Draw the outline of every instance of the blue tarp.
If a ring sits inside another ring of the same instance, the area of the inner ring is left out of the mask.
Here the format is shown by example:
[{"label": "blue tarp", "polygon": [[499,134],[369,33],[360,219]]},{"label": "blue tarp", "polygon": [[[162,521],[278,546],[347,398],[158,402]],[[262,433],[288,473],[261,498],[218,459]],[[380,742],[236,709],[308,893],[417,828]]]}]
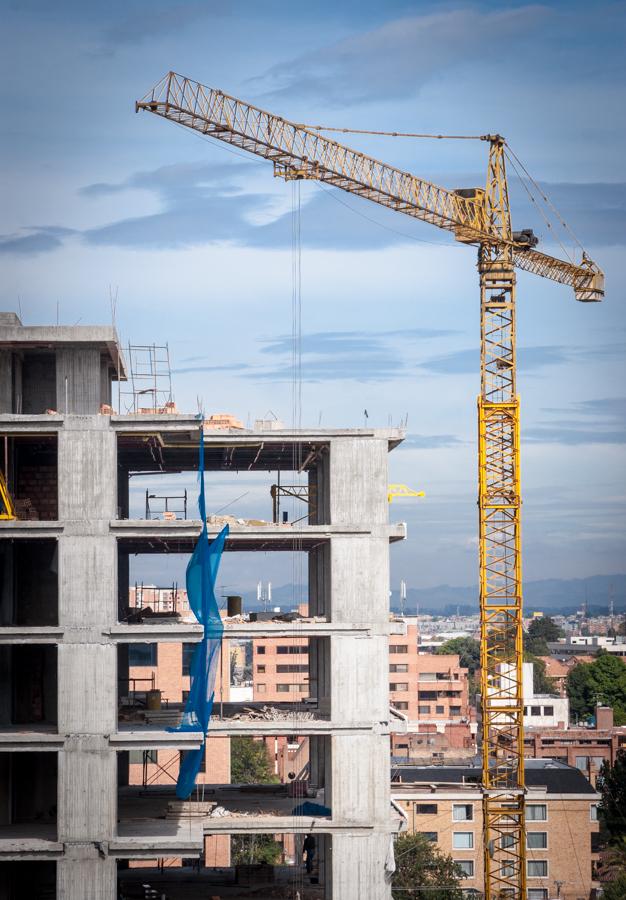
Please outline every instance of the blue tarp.
[{"label": "blue tarp", "polygon": [[186,584],[189,604],[199,623],[205,627],[202,642],[195,648],[190,669],[190,691],[186,702],[181,724],[171,731],[201,731],[203,735],[202,746],[185,754],[180,767],[176,790],[177,798],[185,800],[192,793],[205,751],[205,743],[213,705],[215,680],[220,658],[221,645],[224,628],[214,590],[220,561],[229,529],[227,524],[213,541],[209,542],[207,530],[204,479],[204,432],[201,424],[199,451],[199,511],[202,524],[202,530],[186,570]]}]

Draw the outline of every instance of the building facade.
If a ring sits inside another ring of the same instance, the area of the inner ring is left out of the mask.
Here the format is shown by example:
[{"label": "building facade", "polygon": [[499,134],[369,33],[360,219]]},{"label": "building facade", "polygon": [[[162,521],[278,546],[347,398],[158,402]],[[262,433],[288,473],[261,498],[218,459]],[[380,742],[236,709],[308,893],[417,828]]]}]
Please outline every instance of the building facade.
[{"label": "building facade", "polygon": [[[597,808],[600,797],[579,770],[551,760],[528,760],[526,764],[527,799],[526,804],[528,900],[547,900],[557,896],[564,900],[589,900],[598,886],[594,871],[598,856],[595,850],[595,837],[598,833]],[[455,860],[464,871],[463,888],[482,897],[484,872],[483,863],[482,799],[479,784],[481,776],[480,769],[472,766],[435,766],[417,767],[407,766],[393,769],[392,796],[405,813],[408,832],[422,834]]]},{"label": "building facade", "polygon": [[[24,327],[13,313],[0,315],[0,442],[8,485],[20,518],[0,521],[2,566],[0,643],[0,858],[30,878],[39,863],[52,866],[59,900],[115,900],[119,877],[133,860],[203,858],[206,836],[264,833],[317,834],[317,875],[327,898],[388,900],[389,842],[396,825],[391,812],[388,772],[389,750],[388,641],[404,629],[389,618],[389,543],[405,538],[405,526],[389,523],[387,457],[404,435],[398,430],[207,431],[204,439],[207,472],[265,471],[269,486],[281,470],[284,484],[301,477],[315,500],[298,526],[242,520],[232,524],[225,552],[305,553],[311,622],[298,624],[298,636],[309,641],[309,678],[316,686],[317,703],[312,718],[258,721],[225,716],[212,722],[210,738],[302,734],[309,737],[308,790],[318,802],[314,815],[302,812],[280,784],[272,799],[275,809],[270,816],[223,784],[209,801],[199,792],[180,802],[164,784],[149,792],[131,782],[131,752],[191,751],[203,745],[201,733],[169,731],[159,716],[127,721],[120,715],[131,675],[132,645],[162,645],[196,643],[203,637],[200,624],[128,617],[131,558],[138,554],[191,554],[202,526],[198,520],[157,520],[128,517],[130,472],[193,472],[198,466],[199,427],[196,416],[168,413],[119,415],[112,412],[112,381],[126,376],[118,339],[112,327]],[[227,623],[225,638],[292,639],[293,629],[280,623]],[[221,526],[210,523],[210,538]],[[232,804],[220,802],[229,791]]]}]

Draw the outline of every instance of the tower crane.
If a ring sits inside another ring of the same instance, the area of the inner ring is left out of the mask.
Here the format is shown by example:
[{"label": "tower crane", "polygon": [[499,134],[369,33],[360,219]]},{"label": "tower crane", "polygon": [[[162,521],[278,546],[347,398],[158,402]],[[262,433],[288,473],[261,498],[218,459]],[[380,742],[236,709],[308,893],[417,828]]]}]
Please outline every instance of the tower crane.
[{"label": "tower crane", "polygon": [[598,266],[583,252],[580,263],[558,259],[534,249],[538,241],[530,230],[512,231],[505,161],[505,139],[496,133],[479,137],[489,145],[485,188],[445,189],[322,136],[317,128],[294,123],[170,71],[135,107],[142,109],[273,162],[274,174],[287,180],[306,179],[327,183],[451,232],[457,241],[477,247],[481,313],[480,392],[478,399],[479,493],[479,573],[480,595],[483,835],[485,900],[525,900],[526,888],[523,748],[521,514],[519,403],[516,388],[516,268],[570,286],[579,302],[598,302],[604,295],[604,275]]}]

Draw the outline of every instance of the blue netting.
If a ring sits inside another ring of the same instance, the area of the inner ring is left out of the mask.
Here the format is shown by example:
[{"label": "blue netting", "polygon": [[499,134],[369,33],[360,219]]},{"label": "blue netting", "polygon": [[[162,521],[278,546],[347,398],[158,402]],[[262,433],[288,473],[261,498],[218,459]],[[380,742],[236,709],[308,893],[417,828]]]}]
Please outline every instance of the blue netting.
[{"label": "blue netting", "polygon": [[200,483],[199,508],[202,530],[186,570],[186,582],[189,604],[197,619],[204,627],[203,639],[195,649],[190,668],[190,689],[180,725],[169,730],[176,731],[201,731],[203,736],[202,747],[186,753],[180,767],[176,790],[179,799],[187,799],[193,790],[205,750],[205,743],[213,704],[215,679],[219,663],[221,642],[224,629],[214,591],[221,556],[229,529],[227,525],[213,541],[209,542],[206,523],[206,510],[204,484],[204,434],[201,426],[199,452],[199,477]]}]

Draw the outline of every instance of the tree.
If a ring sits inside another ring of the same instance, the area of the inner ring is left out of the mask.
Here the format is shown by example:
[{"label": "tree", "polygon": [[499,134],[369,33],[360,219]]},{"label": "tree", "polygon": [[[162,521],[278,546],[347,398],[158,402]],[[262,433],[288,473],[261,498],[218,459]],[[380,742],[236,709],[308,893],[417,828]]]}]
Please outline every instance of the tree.
[{"label": "tree", "polygon": [[436,653],[442,655],[455,654],[459,656],[460,665],[468,670],[469,674],[468,681],[469,702],[473,704],[475,696],[479,689],[479,684],[478,671],[480,667],[480,646],[479,642],[469,637],[460,637],[448,640],[437,649]]},{"label": "tree", "polygon": [[537,656],[545,656],[549,655],[549,651],[548,642],[557,640],[563,636],[563,630],[548,616],[542,616],[532,620],[524,637],[525,650]]},{"label": "tree", "polygon": [[[596,786],[601,795],[599,810],[602,823],[615,843],[623,845],[623,840],[626,835],[626,750],[620,749],[617,753],[614,765],[605,762],[602,766],[598,777]],[[626,853],[623,860],[626,861]]]},{"label": "tree", "polygon": [[570,700],[570,709],[573,716],[580,719],[584,719],[594,714],[595,705],[599,703],[613,707],[615,725],[626,724],[626,664],[619,658],[607,653],[600,653],[592,663],[580,663],[569,672],[566,683],[567,694]]},{"label": "tree", "polygon": [[231,737],[231,782],[237,784],[252,784],[277,783],[279,779],[273,772],[265,744],[261,741],[255,741],[251,736]]},{"label": "tree", "polygon": [[437,649],[437,654],[445,655],[450,654],[455,654],[459,656],[461,666],[468,669],[470,674],[473,676],[480,666],[480,646],[479,642],[469,637],[461,637],[448,640],[442,646]]},{"label": "tree", "polygon": [[623,900],[626,896],[626,872],[619,874],[614,880],[602,884],[602,900]]},{"label": "tree", "polygon": [[264,834],[258,834],[244,835],[240,834],[231,836],[231,848],[232,860],[235,865],[260,863],[270,865],[275,865],[280,862],[283,850],[282,845],[273,839],[272,835]]},{"label": "tree", "polygon": [[396,839],[395,848],[396,869],[392,881],[392,895],[395,900],[407,900],[407,896],[414,900],[462,900],[461,879],[463,872],[448,854],[444,854],[437,846],[420,834],[405,834]]}]

